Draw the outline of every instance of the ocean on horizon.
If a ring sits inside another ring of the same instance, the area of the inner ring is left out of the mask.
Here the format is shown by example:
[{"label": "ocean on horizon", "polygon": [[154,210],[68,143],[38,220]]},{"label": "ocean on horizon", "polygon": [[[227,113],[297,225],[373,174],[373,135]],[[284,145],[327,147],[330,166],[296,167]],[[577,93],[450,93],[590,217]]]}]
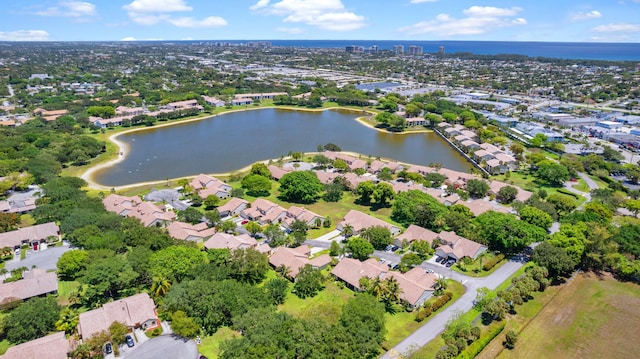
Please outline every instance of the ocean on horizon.
[{"label": "ocean on horizon", "polygon": [[424,53],[438,53],[440,46],[444,46],[445,52],[449,54],[465,52],[482,55],[492,55],[507,54],[524,55],[530,57],[540,57],[562,59],[585,60],[630,61],[640,61],[640,43],[609,43],[587,42],[577,43],[547,42],[519,42],[497,41],[401,41],[385,40],[381,41],[371,40],[210,40],[210,42],[244,43],[254,41],[269,41],[273,46],[290,47],[331,48],[344,48],[349,45],[363,46],[365,49],[375,45],[381,50],[392,50],[394,45],[403,45],[406,51],[410,45],[422,46]]}]

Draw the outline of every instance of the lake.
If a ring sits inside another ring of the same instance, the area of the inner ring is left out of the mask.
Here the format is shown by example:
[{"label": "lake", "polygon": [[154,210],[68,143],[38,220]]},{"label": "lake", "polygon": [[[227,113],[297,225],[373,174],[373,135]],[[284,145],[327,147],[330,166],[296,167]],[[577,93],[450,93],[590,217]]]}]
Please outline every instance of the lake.
[{"label": "lake", "polygon": [[472,166],[435,133],[396,134],[386,133],[365,126],[354,119],[362,115],[361,111],[333,110],[312,112],[269,108],[257,110],[233,112],[192,122],[180,123],[170,126],[145,129],[120,135],[117,139],[127,144],[129,150],[124,160],[111,167],[102,169],[93,173],[93,179],[96,183],[110,187],[196,175],[200,173],[222,173],[234,171],[258,161],[278,158],[291,152],[314,152],[320,144],[335,143],[343,150],[361,153],[366,156],[391,158],[401,162],[425,165],[432,163],[440,163],[446,168],[468,172]]}]

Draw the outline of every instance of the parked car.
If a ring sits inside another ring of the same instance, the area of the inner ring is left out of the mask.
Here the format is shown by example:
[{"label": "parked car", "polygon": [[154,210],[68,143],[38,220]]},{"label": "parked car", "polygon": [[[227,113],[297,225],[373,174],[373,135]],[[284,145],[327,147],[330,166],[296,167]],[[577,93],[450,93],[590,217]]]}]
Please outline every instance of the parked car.
[{"label": "parked car", "polygon": [[448,259],[447,257],[443,257],[440,261],[441,264],[445,264],[446,263]]},{"label": "parked car", "polygon": [[106,355],[113,353],[113,348],[111,343],[109,342],[107,342],[104,347],[104,351]]},{"label": "parked car", "polygon": [[436,256],[435,262],[438,263],[443,259],[442,257],[438,256]]},{"label": "parked car", "polygon": [[128,335],[124,338],[126,339],[126,343],[128,347],[133,347],[135,344],[133,338],[132,339],[131,335]]},{"label": "parked car", "polygon": [[454,259],[450,259],[446,261],[445,264],[446,267],[451,267],[455,262],[455,260]]}]

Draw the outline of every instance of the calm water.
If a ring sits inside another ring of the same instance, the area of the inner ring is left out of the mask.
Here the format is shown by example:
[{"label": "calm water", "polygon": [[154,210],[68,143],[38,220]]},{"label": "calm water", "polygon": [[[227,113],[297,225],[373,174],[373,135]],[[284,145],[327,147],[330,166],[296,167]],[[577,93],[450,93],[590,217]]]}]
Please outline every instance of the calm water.
[{"label": "calm water", "polygon": [[461,171],[470,171],[470,164],[434,133],[397,135],[377,131],[364,126],[353,119],[361,113],[345,111],[331,111],[313,112],[271,109],[230,113],[198,121],[160,128],[155,128],[122,135],[118,139],[128,144],[130,150],[125,160],[113,167],[99,171],[93,176],[96,182],[106,186],[118,186],[140,182],[161,180],[205,173],[220,173],[234,171],[257,161],[280,157],[292,151],[309,152],[316,151],[318,144],[335,143],[345,151],[351,151],[373,156],[392,158],[402,162],[426,165],[432,162],[442,163],[445,167]]}]

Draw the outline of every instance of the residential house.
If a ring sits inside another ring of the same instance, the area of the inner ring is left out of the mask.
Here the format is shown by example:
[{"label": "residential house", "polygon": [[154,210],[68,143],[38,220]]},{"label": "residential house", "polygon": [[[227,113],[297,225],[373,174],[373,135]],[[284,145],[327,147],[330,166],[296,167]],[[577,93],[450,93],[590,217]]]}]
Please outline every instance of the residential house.
[{"label": "residential house", "polygon": [[72,351],[72,347],[69,339],[67,339],[64,331],[61,331],[27,342],[10,347],[6,351],[0,358],[5,359],[68,359],[68,353]]},{"label": "residential house", "polygon": [[415,118],[408,118],[407,117],[406,122],[409,127],[421,126],[425,126],[427,123],[427,122],[424,118],[417,117]]},{"label": "residential house", "polygon": [[10,232],[0,233],[0,247],[9,247],[15,249],[17,249],[26,244],[31,246],[34,250],[38,249],[40,244],[45,243],[48,239],[57,241],[61,239],[61,234],[58,225],[54,222],[47,223],[21,228]]},{"label": "residential house", "polygon": [[225,204],[218,207],[217,209],[221,217],[223,217],[239,215],[241,212],[243,210],[249,206],[249,202],[241,198],[233,197]]},{"label": "residential house", "polygon": [[206,199],[210,195],[214,195],[221,199],[224,199],[230,197],[232,188],[231,186],[216,178],[205,174],[200,174],[190,181],[189,184],[193,189],[201,198]]},{"label": "residential house", "polygon": [[253,102],[254,101],[250,98],[243,97],[239,97],[231,100],[231,104],[234,106],[247,106],[252,104]]},{"label": "residential house", "polygon": [[287,211],[282,207],[266,199],[258,198],[252,203],[250,207],[244,209],[240,212],[240,216],[248,220],[257,221],[262,225],[273,223],[280,223],[287,215]]},{"label": "residential house", "polygon": [[494,180],[489,183],[490,189],[489,193],[492,194],[497,195],[501,188],[509,186],[516,188],[517,192],[515,200],[523,202],[527,201],[533,194],[532,192],[522,189],[513,185],[510,185],[506,183]]},{"label": "residential house", "polygon": [[175,239],[191,241],[199,243],[213,236],[216,232],[216,228],[209,228],[206,223],[202,222],[194,225],[189,223],[174,221],[167,228],[169,235]]},{"label": "residential house", "polygon": [[227,249],[232,250],[253,248],[257,247],[258,244],[256,240],[247,234],[243,234],[236,236],[231,234],[219,232],[214,234],[211,238],[204,243],[204,248],[208,250],[213,249]]},{"label": "residential house", "polygon": [[355,291],[361,291],[360,283],[360,279],[364,277],[371,279],[378,279],[382,281],[392,278],[396,280],[400,289],[400,298],[412,309],[417,308],[433,295],[434,285],[438,277],[432,273],[427,273],[421,268],[415,268],[404,274],[392,271],[385,265],[372,258],[363,262],[350,258],[344,258],[331,272],[335,277],[344,282],[351,289]]},{"label": "residential house", "polygon": [[318,171],[314,171],[314,172],[322,184],[329,184],[334,182],[335,178],[342,176],[340,174],[336,172]]},{"label": "residential house", "polygon": [[290,172],[274,165],[268,165],[268,170],[270,171],[272,178],[278,181],[286,174]]},{"label": "residential house", "polygon": [[351,226],[354,236],[360,233],[364,230],[371,227],[378,226],[384,227],[388,229],[393,237],[401,233],[401,228],[356,210],[350,210],[345,216],[343,220],[336,226],[336,230],[343,231],[347,226]]},{"label": "residential house", "polygon": [[46,120],[47,121],[53,121],[60,117],[68,114],[68,110],[64,109],[60,110],[56,110],[48,111],[40,108],[33,110],[33,114],[42,118]]},{"label": "residential house", "polygon": [[438,238],[442,244],[436,249],[436,255],[442,257],[446,257],[454,259],[457,261],[465,257],[468,257],[475,260],[480,254],[487,250],[487,247],[483,245],[460,236],[453,232],[443,231],[438,234]]},{"label": "residential house", "polygon": [[193,99],[195,100],[190,100],[174,102],[168,103],[165,107],[168,109],[177,110],[195,108],[200,110],[200,111],[204,110],[202,106],[198,104],[197,100]]},{"label": "residential house", "polygon": [[118,106],[115,110],[116,116],[132,116],[143,115],[145,111],[145,109],[141,107],[137,107]]},{"label": "residential house", "polygon": [[431,245],[433,245],[433,243],[437,238],[438,234],[432,231],[416,225],[412,224],[401,234],[394,239],[394,245],[401,246],[408,245],[417,240],[426,241]]},{"label": "residential house", "polygon": [[214,97],[207,96],[203,96],[204,101],[209,105],[211,106],[218,107],[223,107],[225,106],[225,102],[221,100]]},{"label": "residential house", "polygon": [[269,263],[275,268],[283,266],[287,268],[287,276],[292,279],[295,280],[301,269],[307,265],[311,265],[315,269],[324,269],[331,263],[331,256],[324,254],[309,260],[310,250],[308,246],[304,245],[295,248],[279,247],[275,249],[269,258]]},{"label": "residential house", "polygon": [[145,330],[159,326],[160,324],[154,303],[147,293],[141,293],[132,296],[107,303],[100,308],[82,313],[79,316],[78,333],[83,340],[89,339],[94,335],[104,331],[108,331],[110,325],[114,322],[119,322],[131,329],[138,328]]},{"label": "residential house", "polygon": [[176,218],[176,214],[172,211],[161,208],[152,203],[143,201],[136,197],[128,197],[115,194],[111,194],[102,200],[106,210],[125,217],[133,217],[139,219],[143,225],[147,227],[156,226],[165,226]]},{"label": "residential house", "polygon": [[15,213],[22,214],[30,212],[36,208],[36,198],[32,197],[30,198],[21,199],[15,200],[17,199],[10,200],[0,201],[0,212],[7,213]]},{"label": "residential house", "polygon": [[325,218],[305,208],[295,206],[291,206],[287,211],[287,217],[282,221],[287,227],[291,225],[291,223],[297,220],[301,221],[305,223],[310,227],[317,227],[321,226],[325,219]]},{"label": "residential house", "polygon": [[235,95],[235,98],[249,98],[253,100],[257,100],[257,101],[265,99],[272,99],[276,97],[277,96],[288,96],[288,93],[284,92],[275,92],[271,93],[259,93],[239,94]]},{"label": "residential house", "polygon": [[55,272],[47,272],[44,270],[35,268],[23,273],[23,278],[17,281],[0,284],[0,307],[12,302],[25,300],[33,297],[44,296],[50,294],[57,294],[58,290],[58,280]]},{"label": "residential house", "polygon": [[377,183],[378,181],[376,177],[374,176],[366,175],[364,176],[360,176],[354,173],[350,172],[348,172],[341,176],[345,178],[345,179],[348,184],[349,188],[349,189],[353,190],[357,189],[358,185],[363,182],[370,181]]}]

